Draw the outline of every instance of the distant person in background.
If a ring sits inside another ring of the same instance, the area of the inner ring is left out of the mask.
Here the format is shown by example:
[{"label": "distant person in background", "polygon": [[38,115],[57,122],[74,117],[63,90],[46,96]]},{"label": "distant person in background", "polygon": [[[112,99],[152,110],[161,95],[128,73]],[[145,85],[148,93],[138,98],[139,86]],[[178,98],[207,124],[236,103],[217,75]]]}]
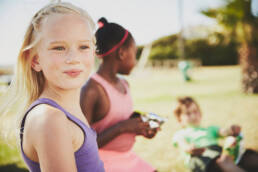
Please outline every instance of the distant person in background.
[{"label": "distant person in background", "polygon": [[188,82],[192,80],[189,74],[189,71],[192,67],[189,61],[181,61],[178,63],[178,67],[180,70],[182,75],[185,82]]},{"label": "distant person in background", "polygon": [[80,91],[90,73],[94,63],[94,23],[87,12],[69,3],[51,3],[38,11],[34,16],[27,30],[25,37],[18,59],[17,69],[9,90],[6,94],[6,101],[0,107],[0,115],[7,114],[14,111],[19,117],[20,146],[23,159],[31,172],[104,172],[103,162],[99,158],[95,132],[90,127],[80,107]]},{"label": "distant person in background", "polygon": [[133,111],[133,104],[128,82],[117,74],[128,75],[136,64],[136,44],[130,32],[121,26],[115,23],[110,23],[104,18],[99,19],[99,29],[95,32],[96,40],[96,52],[98,56],[102,58],[102,63],[97,72],[90,79],[82,89],[81,96],[81,106],[83,111],[91,126],[95,129],[98,134],[97,142],[98,141],[100,156],[104,163],[105,170],[108,172],[151,172],[155,171],[153,167],[135,154],[132,150],[132,148],[135,142],[135,136],[140,135],[149,138],[155,137],[158,128],[152,129],[147,122],[143,122],[140,117],[132,118]]},{"label": "distant person in background", "polygon": [[[202,127],[201,122],[202,115],[200,109],[198,105],[194,99],[190,97],[184,97],[178,99],[178,104],[174,112],[176,118],[182,127],[182,129],[176,132],[173,139],[174,146],[178,147],[182,150],[183,156],[185,160],[185,164],[191,171],[196,172],[243,172],[247,169],[247,172],[258,172],[258,156],[257,152],[250,150],[245,150],[241,144],[242,137],[240,133],[241,129],[238,125],[232,125],[231,127],[223,129],[216,126]],[[224,138],[222,137],[227,137],[229,143],[225,142],[223,149],[219,144],[219,138]]]}]

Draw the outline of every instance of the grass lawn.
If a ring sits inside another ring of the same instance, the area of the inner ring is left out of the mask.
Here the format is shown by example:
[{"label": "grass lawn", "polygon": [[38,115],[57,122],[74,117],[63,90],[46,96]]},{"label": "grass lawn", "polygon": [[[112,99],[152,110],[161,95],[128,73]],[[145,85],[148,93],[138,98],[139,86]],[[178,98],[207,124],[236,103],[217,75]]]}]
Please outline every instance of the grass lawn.
[{"label": "grass lawn", "polygon": [[258,150],[258,137],[257,133],[258,129],[258,95],[245,95],[241,93],[241,70],[239,66],[231,66],[229,67],[205,67],[197,68],[191,71],[193,81],[188,83],[183,82],[183,80],[178,70],[173,69],[134,71],[132,75],[128,77],[130,84],[134,101],[135,109],[150,112],[154,112],[160,115],[167,117],[168,121],[162,126],[162,130],[151,141],[138,136],[134,149],[142,158],[149,162],[161,172],[181,172],[186,171],[183,166],[178,150],[172,147],[172,139],[174,132],[180,128],[172,114],[173,108],[174,107],[178,96],[192,96],[198,101],[203,114],[202,124],[205,126],[210,125],[217,125],[222,127],[226,127],[232,124],[238,124],[242,126],[242,130],[245,138],[245,146]]},{"label": "grass lawn", "polygon": [[[128,77],[134,102],[135,110],[153,112],[168,118],[168,121],[162,126],[162,130],[151,140],[138,136],[134,149],[137,154],[150,163],[161,172],[185,172],[179,153],[172,145],[172,136],[179,127],[172,113],[177,97],[186,95],[194,97],[199,103],[203,113],[203,126],[216,125],[224,127],[234,124],[238,124],[242,126],[242,130],[245,137],[245,143],[247,147],[258,150],[258,136],[256,133],[258,130],[258,95],[246,95],[241,93],[241,70],[239,66],[232,66],[228,67],[203,67],[197,68],[191,71],[193,81],[189,83],[183,82],[181,75],[176,69],[148,69],[135,71]],[[21,164],[20,156],[17,150],[9,148],[0,141],[0,166],[9,163],[16,163]]]}]

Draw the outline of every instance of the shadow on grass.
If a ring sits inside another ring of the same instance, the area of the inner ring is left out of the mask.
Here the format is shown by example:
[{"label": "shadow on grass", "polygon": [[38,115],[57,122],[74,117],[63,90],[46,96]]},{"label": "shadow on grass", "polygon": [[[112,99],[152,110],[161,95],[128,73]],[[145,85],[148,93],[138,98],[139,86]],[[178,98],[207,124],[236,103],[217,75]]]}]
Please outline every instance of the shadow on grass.
[{"label": "shadow on grass", "polygon": [[0,171],[3,172],[30,172],[28,170],[23,168],[17,167],[17,165],[15,164],[10,164],[6,165],[0,166]]}]

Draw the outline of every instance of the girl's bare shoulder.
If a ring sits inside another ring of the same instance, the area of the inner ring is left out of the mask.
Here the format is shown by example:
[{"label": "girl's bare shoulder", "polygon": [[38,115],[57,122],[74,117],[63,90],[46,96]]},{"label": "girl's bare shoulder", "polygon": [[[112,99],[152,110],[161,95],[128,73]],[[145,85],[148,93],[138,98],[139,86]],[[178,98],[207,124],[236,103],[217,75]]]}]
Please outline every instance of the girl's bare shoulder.
[{"label": "girl's bare shoulder", "polygon": [[30,132],[32,134],[37,137],[38,136],[42,134],[52,132],[50,133],[65,131],[62,129],[67,127],[64,127],[68,124],[68,120],[65,114],[60,110],[56,108],[46,104],[40,104],[33,108],[28,114],[26,118],[25,126]]},{"label": "girl's bare shoulder", "polygon": [[102,86],[96,81],[93,79],[89,79],[87,83],[82,87],[81,94],[84,97],[98,97],[103,91],[104,93],[104,90]]}]

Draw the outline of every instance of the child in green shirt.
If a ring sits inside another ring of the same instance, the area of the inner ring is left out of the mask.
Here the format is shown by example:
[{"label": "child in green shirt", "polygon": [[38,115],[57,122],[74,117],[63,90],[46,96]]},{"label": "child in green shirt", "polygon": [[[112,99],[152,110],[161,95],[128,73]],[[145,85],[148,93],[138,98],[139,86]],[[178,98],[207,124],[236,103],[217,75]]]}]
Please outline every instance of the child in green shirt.
[{"label": "child in green shirt", "polygon": [[[258,171],[258,155],[256,152],[249,150],[245,151],[241,145],[242,137],[240,132],[241,130],[240,126],[236,125],[233,125],[228,128],[223,129],[216,126],[202,127],[200,124],[202,116],[200,109],[197,103],[190,97],[186,97],[178,99],[178,104],[174,112],[176,118],[182,127],[183,128],[175,133],[173,139],[173,143],[175,147],[179,147],[182,151],[183,156],[185,161],[185,165],[193,172],[210,172],[214,171],[218,172],[222,171],[233,172],[244,172],[245,170],[250,171]],[[223,138],[229,137],[226,144],[223,149],[219,144],[219,138]]]}]

